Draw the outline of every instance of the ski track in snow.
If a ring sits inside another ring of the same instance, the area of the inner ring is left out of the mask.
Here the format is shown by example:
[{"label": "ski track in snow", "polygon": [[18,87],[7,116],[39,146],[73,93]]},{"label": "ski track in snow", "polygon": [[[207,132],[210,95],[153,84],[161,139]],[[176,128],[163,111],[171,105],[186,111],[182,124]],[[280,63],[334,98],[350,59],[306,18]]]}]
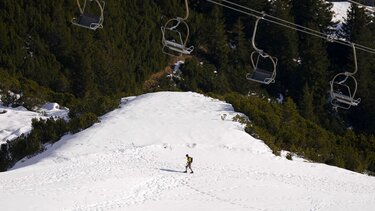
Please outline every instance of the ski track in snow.
[{"label": "ski track in snow", "polygon": [[[18,164],[8,172],[0,173],[0,203],[3,210],[60,210],[73,211],[106,210],[312,210],[375,210],[375,178],[326,165],[299,161],[291,161],[272,155],[271,150],[261,141],[253,138],[244,132],[243,126],[230,120],[237,114],[229,104],[194,93],[161,92],[123,99],[120,108],[102,117],[101,122],[78,134],[65,136],[43,153]],[[194,157],[193,167],[194,174],[183,174],[186,152]],[[222,119],[223,114],[227,114],[226,119]]]}]

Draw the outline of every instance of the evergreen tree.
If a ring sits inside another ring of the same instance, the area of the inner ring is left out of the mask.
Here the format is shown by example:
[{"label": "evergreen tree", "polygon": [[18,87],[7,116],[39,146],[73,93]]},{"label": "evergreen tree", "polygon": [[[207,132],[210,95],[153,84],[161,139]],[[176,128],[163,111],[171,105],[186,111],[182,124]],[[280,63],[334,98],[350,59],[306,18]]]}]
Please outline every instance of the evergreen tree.
[{"label": "evergreen tree", "polygon": [[[351,116],[355,124],[360,128],[372,133],[375,132],[375,111],[372,109],[375,104],[375,100],[373,96],[375,95],[373,79],[375,79],[375,73],[374,69],[375,61],[375,56],[365,52],[357,50],[358,66],[358,72],[355,76],[358,81],[358,90],[357,97],[361,97],[362,101],[359,107],[354,109]],[[354,4],[353,3],[349,10],[346,22],[343,26],[341,35],[344,38],[353,42],[373,48],[375,47],[373,40],[374,32],[370,28],[372,19],[365,9],[361,8]],[[354,63],[352,49],[348,48],[347,53],[347,60],[350,64]],[[353,69],[353,64],[349,68]]]},{"label": "evergreen tree", "polygon": [[[300,91],[306,82],[314,94],[314,111],[317,113],[324,113],[324,106],[327,102],[327,94],[329,81],[328,74],[329,61],[328,59],[326,42],[319,38],[313,37],[313,36],[300,33],[299,36],[299,53],[301,57],[300,75],[299,80],[303,83],[300,83]],[[303,26],[310,28],[317,31],[327,32],[331,23],[332,13],[330,10],[333,5],[322,0],[311,0],[303,1],[293,0],[293,12],[296,23]],[[321,116],[322,120],[326,117]]]},{"label": "evergreen tree", "polygon": [[309,86],[306,84],[303,89],[302,94],[300,105],[301,115],[307,119],[311,120],[312,121],[316,121],[316,115],[314,115],[313,98],[313,94],[310,90]]},{"label": "evergreen tree", "polygon": [[243,24],[241,19],[239,18],[233,27],[232,33],[232,37],[230,42],[231,44],[231,50],[230,57],[231,65],[227,74],[228,80],[231,81],[231,89],[238,92],[246,94],[249,90],[249,83],[246,79],[246,75],[249,70],[250,52],[250,41],[246,38],[246,34],[244,32],[245,28]]},{"label": "evergreen tree", "polygon": [[206,26],[208,31],[206,31],[208,36],[208,43],[210,51],[210,53],[212,56],[214,64],[219,68],[219,71],[225,70],[228,66],[229,58],[229,45],[228,38],[226,32],[225,25],[224,21],[222,17],[222,11],[218,8],[220,7],[214,7],[211,13],[212,19],[212,20],[207,22],[209,25]]},{"label": "evergreen tree", "polygon": [[[298,81],[296,69],[298,64],[299,55],[298,54],[298,39],[296,31],[288,29],[272,24],[270,24],[265,34],[267,38],[267,45],[272,51],[274,56],[278,58],[277,74],[276,81],[276,91],[283,94],[288,94],[297,99],[299,91]],[[275,0],[271,1],[270,8],[270,14],[277,17],[290,22],[294,22],[294,18],[292,15],[292,0]]]},{"label": "evergreen tree", "polygon": [[245,27],[241,18],[238,18],[236,22],[233,26],[233,30],[232,31],[233,35],[231,45],[232,43],[232,48],[234,51],[234,53],[231,53],[232,59],[230,60],[236,64],[241,65],[245,65],[245,62],[248,61],[250,55],[249,51],[250,47],[250,43],[246,36],[245,31],[244,33]]},{"label": "evergreen tree", "polygon": [[292,10],[294,17],[296,23],[303,26],[307,26],[309,24],[314,23],[320,31],[327,31],[329,26],[331,25],[332,14],[331,7],[332,9],[332,4],[324,0],[306,0],[302,1],[298,0],[292,0],[293,4],[292,5]]}]

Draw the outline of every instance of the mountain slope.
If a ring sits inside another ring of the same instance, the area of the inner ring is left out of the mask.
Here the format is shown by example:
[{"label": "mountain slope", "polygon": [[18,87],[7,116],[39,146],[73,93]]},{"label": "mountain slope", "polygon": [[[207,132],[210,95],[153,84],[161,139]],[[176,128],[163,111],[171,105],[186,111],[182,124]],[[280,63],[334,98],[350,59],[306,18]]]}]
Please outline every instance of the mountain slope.
[{"label": "mountain slope", "polygon": [[[235,114],[231,105],[194,93],[161,92],[123,99],[121,107],[103,117],[101,122],[86,130],[74,135],[65,136],[45,152],[18,164],[11,170],[0,174],[0,205],[3,210],[178,210],[375,210],[375,178],[359,174],[330,166],[299,161],[291,161],[273,155],[268,147],[261,141],[255,139],[244,132],[241,125],[230,120]],[[183,174],[186,153],[194,158],[193,166],[194,174]]]}]

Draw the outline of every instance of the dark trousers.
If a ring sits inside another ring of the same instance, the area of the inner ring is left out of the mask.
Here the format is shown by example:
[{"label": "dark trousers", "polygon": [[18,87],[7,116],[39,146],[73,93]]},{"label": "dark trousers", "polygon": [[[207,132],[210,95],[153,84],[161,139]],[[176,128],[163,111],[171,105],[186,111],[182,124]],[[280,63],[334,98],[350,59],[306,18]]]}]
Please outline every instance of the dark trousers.
[{"label": "dark trousers", "polygon": [[193,171],[191,167],[191,163],[187,163],[186,166],[186,170],[184,171],[187,171],[188,167],[192,173]]}]

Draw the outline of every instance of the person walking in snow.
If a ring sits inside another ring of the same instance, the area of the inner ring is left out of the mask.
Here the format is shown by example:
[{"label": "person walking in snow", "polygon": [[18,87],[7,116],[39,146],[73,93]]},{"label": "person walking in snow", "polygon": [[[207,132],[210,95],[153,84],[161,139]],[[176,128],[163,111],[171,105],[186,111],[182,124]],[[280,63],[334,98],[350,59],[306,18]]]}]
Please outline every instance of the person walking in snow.
[{"label": "person walking in snow", "polygon": [[193,173],[193,171],[191,167],[192,161],[193,163],[193,159],[191,156],[190,158],[188,154],[186,154],[187,162],[186,167],[186,171],[185,169],[184,173],[188,173],[187,172],[188,167],[190,169],[190,173]]}]

